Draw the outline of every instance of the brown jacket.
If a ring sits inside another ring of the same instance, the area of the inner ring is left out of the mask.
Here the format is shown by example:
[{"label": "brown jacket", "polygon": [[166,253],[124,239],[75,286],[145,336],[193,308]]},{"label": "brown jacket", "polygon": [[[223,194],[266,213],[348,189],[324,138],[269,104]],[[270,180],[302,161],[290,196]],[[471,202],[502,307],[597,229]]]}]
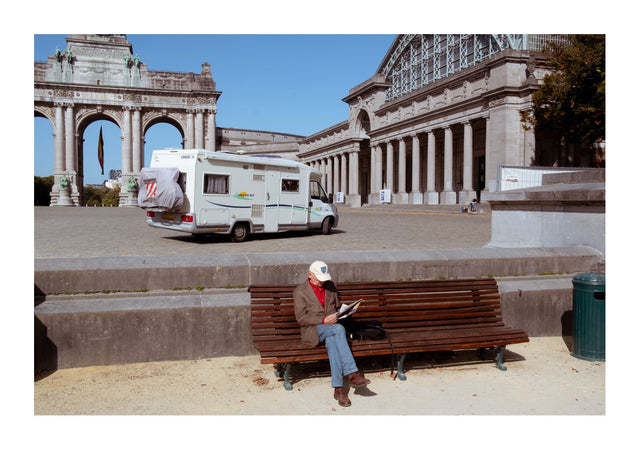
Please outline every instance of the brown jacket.
[{"label": "brown jacket", "polygon": [[311,286],[308,279],[307,279],[296,288],[293,293],[294,301],[294,307],[296,319],[301,327],[301,339],[303,343],[314,347],[320,343],[316,326],[322,323],[323,318],[337,312],[341,305],[335,284],[331,281],[327,281],[324,285],[325,291],[325,303],[324,310]]}]

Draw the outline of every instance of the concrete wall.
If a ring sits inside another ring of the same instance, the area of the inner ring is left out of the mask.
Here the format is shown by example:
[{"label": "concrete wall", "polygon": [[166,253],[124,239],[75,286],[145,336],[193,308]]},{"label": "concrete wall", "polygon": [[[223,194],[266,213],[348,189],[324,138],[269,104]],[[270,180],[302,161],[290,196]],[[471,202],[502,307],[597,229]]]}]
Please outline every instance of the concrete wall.
[{"label": "concrete wall", "polygon": [[[35,351],[35,372],[65,368],[165,360],[197,359],[255,353],[251,339],[250,314],[250,297],[245,287],[251,284],[296,284],[305,279],[309,261],[314,258],[323,259],[331,266],[335,282],[477,277],[495,276],[499,282],[505,324],[523,329],[531,336],[561,335],[571,311],[572,287],[571,274],[601,269],[601,253],[585,247],[549,249],[477,249],[405,252],[344,252],[321,254],[269,254],[178,258],[118,258],[108,264],[101,258],[80,261],[69,259],[67,270],[57,270],[51,260],[36,260]],[[121,290],[136,289],[154,284],[217,287],[240,284],[245,288],[126,293]],[[50,295],[51,292],[84,292],[98,292],[94,294]],[[121,291],[114,294],[98,293],[107,286]]]},{"label": "concrete wall", "polygon": [[[36,372],[66,368],[170,360],[201,359],[225,356],[242,356],[257,353],[251,340],[250,295],[246,289],[197,293],[156,295],[64,296],[43,302],[35,307],[35,364]],[[499,279],[504,321],[509,326],[523,329],[531,336],[543,336],[571,334],[566,322],[571,319],[572,299],[571,277],[545,276],[526,279]]]},{"label": "concrete wall", "polygon": [[492,214],[492,236],[488,247],[545,247],[588,246],[605,254],[605,193],[604,170],[591,170],[586,172],[544,175],[542,186],[483,195],[483,200],[490,202]]},{"label": "concrete wall", "polygon": [[111,257],[82,259],[72,258],[35,259],[34,284],[43,294],[77,293],[106,291],[165,290],[200,287],[209,288],[223,288],[231,286],[248,286],[252,284],[272,284],[297,283],[305,277],[309,262],[318,259],[330,263],[336,282],[359,281],[423,279],[549,274],[586,272],[598,269],[603,255],[590,247],[560,247],[556,248],[491,248],[401,251],[333,252],[183,256],[152,256]]}]

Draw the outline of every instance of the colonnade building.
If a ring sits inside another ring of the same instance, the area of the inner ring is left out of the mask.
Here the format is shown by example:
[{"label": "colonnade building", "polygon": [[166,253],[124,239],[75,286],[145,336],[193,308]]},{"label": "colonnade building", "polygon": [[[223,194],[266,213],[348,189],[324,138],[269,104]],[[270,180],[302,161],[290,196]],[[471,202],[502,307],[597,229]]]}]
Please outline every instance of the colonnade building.
[{"label": "colonnade building", "polygon": [[499,165],[553,164],[558,159],[558,149],[551,136],[536,135],[533,129],[526,129],[521,122],[521,113],[532,110],[532,95],[542,83],[544,76],[551,70],[541,52],[547,40],[565,40],[561,35],[507,35],[417,34],[397,36],[372,77],[351,89],[343,101],[349,105],[349,119],[312,135],[300,141],[298,159],[323,171],[329,192],[343,192],[346,205],[358,206],[386,201],[399,204],[465,204],[487,192],[496,191]]}]

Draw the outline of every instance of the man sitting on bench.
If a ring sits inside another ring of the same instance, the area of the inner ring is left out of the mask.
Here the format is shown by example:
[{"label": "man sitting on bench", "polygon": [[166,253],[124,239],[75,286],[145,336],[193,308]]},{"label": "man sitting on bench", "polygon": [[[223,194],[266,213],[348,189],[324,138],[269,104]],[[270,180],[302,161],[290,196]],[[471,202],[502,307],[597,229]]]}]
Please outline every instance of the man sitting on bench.
[{"label": "man sitting on bench", "polygon": [[347,374],[350,386],[356,388],[365,386],[371,382],[359,373],[347,341],[344,327],[338,323],[337,314],[341,305],[335,284],[331,280],[327,265],[321,261],[315,261],[310,266],[308,272],[308,278],[293,291],[296,321],[301,325],[301,339],[303,343],[312,346],[316,346],[320,343],[324,343],[327,349],[330,365],[332,384],[334,388],[334,397],[338,402],[340,406],[347,407],[352,404],[343,388],[343,377]]}]

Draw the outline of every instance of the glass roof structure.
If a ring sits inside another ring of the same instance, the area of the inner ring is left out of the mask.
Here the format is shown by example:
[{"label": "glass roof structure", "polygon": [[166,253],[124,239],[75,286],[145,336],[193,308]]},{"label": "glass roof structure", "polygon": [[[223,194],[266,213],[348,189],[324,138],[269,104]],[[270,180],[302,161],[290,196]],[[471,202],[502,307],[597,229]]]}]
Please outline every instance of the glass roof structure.
[{"label": "glass roof structure", "polygon": [[547,42],[567,42],[566,35],[540,34],[406,34],[397,36],[378,69],[392,85],[386,92],[386,100],[389,101],[479,63],[506,49],[542,51]]}]

